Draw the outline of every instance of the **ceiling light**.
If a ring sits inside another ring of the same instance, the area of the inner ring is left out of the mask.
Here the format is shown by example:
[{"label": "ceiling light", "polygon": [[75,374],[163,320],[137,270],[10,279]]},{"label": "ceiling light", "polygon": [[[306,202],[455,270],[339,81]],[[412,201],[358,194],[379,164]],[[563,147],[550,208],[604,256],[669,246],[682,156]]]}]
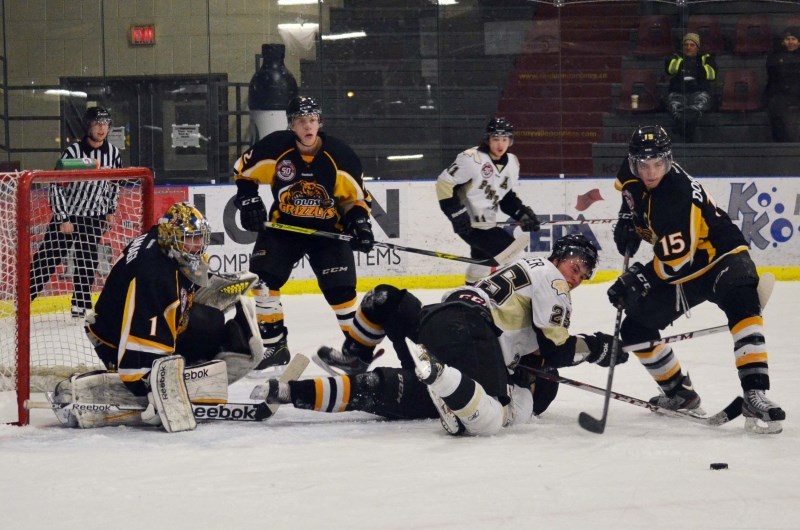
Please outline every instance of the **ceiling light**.
[{"label": "ceiling light", "polygon": [[355,32],[351,32],[338,34],[334,34],[322,35],[321,38],[323,40],[335,40],[348,39],[361,38],[366,37],[366,33],[362,31],[357,31]]},{"label": "ceiling light", "polygon": [[390,161],[394,161],[415,160],[421,159],[425,156],[422,154],[412,154],[410,155],[390,155],[385,158]]}]

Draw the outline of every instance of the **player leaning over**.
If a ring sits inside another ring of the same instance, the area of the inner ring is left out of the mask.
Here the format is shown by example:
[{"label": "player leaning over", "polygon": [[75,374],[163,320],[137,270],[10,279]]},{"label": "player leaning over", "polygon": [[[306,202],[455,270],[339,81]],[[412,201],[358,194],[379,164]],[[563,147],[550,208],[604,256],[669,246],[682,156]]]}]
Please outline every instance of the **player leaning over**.
[{"label": "player leaning over", "polygon": [[[81,408],[56,412],[63,424],[85,428],[112,425],[162,425],[169,433],[194,429],[196,424],[190,401],[201,403],[226,403],[228,383],[244,376],[263,356],[252,298],[240,295],[256,280],[254,275],[233,280],[222,289],[210,291],[206,250],[209,243],[209,225],[200,212],[187,203],[177,203],[170,207],[157,224],[129,244],[111,270],[95,307],[86,317],[86,333],[100,359],[110,371],[91,372],[71,377],[57,385],[54,400],[59,403],[108,403],[149,407],[144,412],[132,411],[127,413]],[[225,280],[213,275],[211,285]]]},{"label": "player leaning over", "polygon": [[[532,209],[524,204],[514,191],[518,188],[520,166],[517,156],[507,151],[513,143],[513,126],[506,118],[499,117],[489,120],[481,145],[461,152],[453,163],[438,176],[436,186],[437,197],[441,208],[451,222],[456,234],[469,244],[472,258],[490,259],[506,249],[514,240],[513,236],[503,228],[494,226],[498,209],[518,221],[524,231],[539,231],[540,223]],[[467,267],[466,282],[470,284],[489,274],[492,269],[487,266],[471,264]]]},{"label": "player leaning over", "polygon": [[[492,434],[511,423],[524,423],[544,411],[556,395],[557,385],[535,381],[530,372],[518,367],[521,362],[530,366],[556,368],[588,361],[607,367],[612,336],[602,333],[571,336],[568,331],[572,309],[570,293],[594,272],[597,256],[595,247],[580,234],[561,237],[549,258],[525,257],[480,281],[477,285],[458,288],[444,295],[442,303],[423,306],[413,294],[389,285],[379,285],[365,295],[341,351],[324,346],[320,350],[328,350],[327,357],[340,360],[335,366],[346,375],[285,383],[273,379],[256,389],[251,397],[278,403],[293,403],[295,407],[330,412],[361,410],[387,417],[405,419],[442,417],[443,426],[452,434]],[[366,372],[375,349],[385,336],[391,340],[401,362],[401,369],[382,367]],[[416,371],[405,338],[423,346],[422,361]],[[617,362],[624,363],[628,356],[622,351]]]},{"label": "player leaning over", "polygon": [[[238,159],[234,167],[237,190],[235,204],[240,211],[243,228],[258,234],[250,261],[250,270],[259,276],[260,282],[254,290],[259,326],[265,349],[265,355],[257,370],[288,363],[290,354],[287,344],[287,330],[280,298],[280,289],[288,280],[295,264],[306,255],[315,274],[324,297],[336,314],[340,328],[346,333],[352,321],[356,303],[356,272],[353,251],[369,252],[375,244],[370,221],[370,197],[363,184],[361,162],[353,150],[342,141],[321,132],[321,109],[314,99],[299,95],[291,101],[286,112],[290,130],[273,132],[259,141]],[[291,225],[353,235],[351,243],[283,231],[264,229],[267,220]],[[269,216],[258,192],[258,184],[265,184],[270,188],[273,200]]]},{"label": "player leaning over", "polygon": [[[622,343],[638,343],[660,338],[659,332],[691,308],[707,300],[713,302],[725,312],[734,342],[734,357],[744,395],[743,413],[748,430],[759,432],[780,432],[785,412],[764,394],[770,387],[763,323],[757,290],[759,278],[744,237],[725,212],[717,206],[701,185],[672,160],[671,141],[661,126],[643,126],[634,132],[630,141],[628,158],[619,170],[615,184],[623,198],[614,238],[620,254],[634,255],[642,239],[653,245],[655,258],[646,264],[636,263],[620,276],[608,291],[609,301],[626,309],[626,315],[621,328]],[[700,398],[669,345],[661,345],[635,353],[658,384],[663,395],[652,398],[650,402],[673,409],[700,410]]]}]

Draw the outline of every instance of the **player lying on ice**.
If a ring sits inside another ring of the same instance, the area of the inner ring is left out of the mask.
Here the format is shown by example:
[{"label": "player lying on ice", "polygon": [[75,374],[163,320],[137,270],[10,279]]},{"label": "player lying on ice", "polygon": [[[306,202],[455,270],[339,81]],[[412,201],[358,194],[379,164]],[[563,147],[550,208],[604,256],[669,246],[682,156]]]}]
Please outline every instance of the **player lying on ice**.
[{"label": "player lying on ice", "polygon": [[[553,370],[587,361],[608,367],[612,336],[599,332],[592,335],[569,335],[568,328],[572,311],[570,292],[593,274],[597,259],[596,247],[581,235],[567,235],[556,242],[549,258],[524,257],[473,285],[456,289],[444,295],[442,303],[423,306],[413,294],[389,285],[379,285],[364,296],[341,351],[323,345],[318,352],[319,362],[344,373],[339,376],[284,383],[274,379],[256,387],[250,398],[275,403],[292,403],[294,407],[329,412],[360,410],[396,419],[442,418],[442,425],[452,434],[489,435],[513,423],[524,423],[544,411],[556,395],[557,384],[536,380],[518,365],[522,362]],[[376,347],[385,336],[391,340],[401,362],[401,368],[369,368]],[[628,354],[620,352],[617,363],[625,363]]]},{"label": "player lying on ice", "polygon": [[112,425],[160,425],[168,432],[191,430],[197,425],[191,404],[227,403],[227,385],[243,377],[263,356],[263,348],[257,326],[253,299],[243,295],[258,279],[250,273],[237,277],[209,276],[206,252],[209,242],[209,226],[202,214],[188,203],[176,203],[168,209],[157,225],[131,242],[111,270],[94,309],[86,317],[86,333],[100,359],[108,369],[73,376],[59,383],[50,398],[55,403],[116,404],[118,408],[89,407],[54,409],[62,424],[85,428]]}]

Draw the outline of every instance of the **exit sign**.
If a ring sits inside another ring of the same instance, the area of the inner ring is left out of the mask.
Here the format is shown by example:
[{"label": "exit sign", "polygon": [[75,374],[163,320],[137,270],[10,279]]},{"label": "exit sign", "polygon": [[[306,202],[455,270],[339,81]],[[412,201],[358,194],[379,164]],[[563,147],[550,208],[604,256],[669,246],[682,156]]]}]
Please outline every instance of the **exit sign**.
[{"label": "exit sign", "polygon": [[129,38],[130,44],[134,46],[149,45],[155,45],[155,25],[136,25],[131,27],[129,33]]}]

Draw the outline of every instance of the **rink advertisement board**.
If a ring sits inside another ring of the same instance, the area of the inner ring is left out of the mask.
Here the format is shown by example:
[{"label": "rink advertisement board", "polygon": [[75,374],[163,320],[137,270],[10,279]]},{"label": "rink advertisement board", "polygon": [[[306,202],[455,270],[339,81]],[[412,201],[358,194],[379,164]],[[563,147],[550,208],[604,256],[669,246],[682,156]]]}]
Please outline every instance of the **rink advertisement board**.
[{"label": "rink advertisement board", "polygon": [[[800,179],[783,177],[745,178],[706,177],[699,179],[707,191],[743,231],[758,267],[781,268],[775,273],[784,279],[800,279],[800,243]],[[366,184],[373,197],[373,226],[376,240],[412,247],[468,256],[468,246],[455,235],[449,222],[438,207],[433,180],[421,181],[370,181]],[[531,206],[542,220],[595,219],[616,218],[621,199],[612,178],[554,178],[522,181],[518,193],[523,201]],[[209,254],[212,271],[227,272],[247,270],[255,234],[242,229],[234,202],[235,185],[188,186],[188,199],[205,212],[212,227],[212,242]],[[368,254],[355,253],[359,277],[432,277],[464,274],[466,263],[377,247]],[[614,274],[619,270],[621,259],[613,243],[612,228],[610,224],[546,225],[538,232],[532,233],[529,252],[538,255],[548,255],[553,241],[568,233],[580,232],[596,243],[600,251],[599,271]],[[313,273],[305,261],[300,261],[292,279],[313,279]],[[642,245],[634,260],[645,262],[653,256],[648,245]],[[259,191],[268,207],[272,196],[263,185]],[[498,221],[508,217],[499,212]]]}]

